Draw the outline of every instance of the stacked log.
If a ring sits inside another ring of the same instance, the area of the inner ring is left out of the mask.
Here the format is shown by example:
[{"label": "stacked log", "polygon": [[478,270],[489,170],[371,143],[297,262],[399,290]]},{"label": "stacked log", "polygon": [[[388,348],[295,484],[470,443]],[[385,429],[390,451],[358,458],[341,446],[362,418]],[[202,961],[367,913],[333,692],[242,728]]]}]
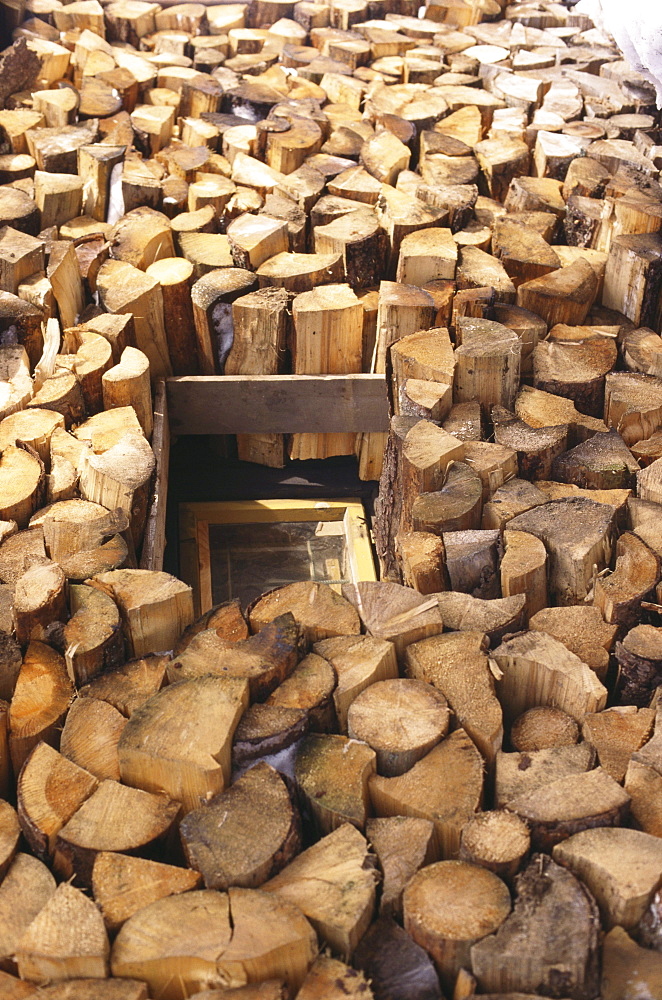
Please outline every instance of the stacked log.
[{"label": "stacked log", "polygon": [[[0,950],[0,996],[58,1000],[293,1000],[551,997],[618,1000],[662,994],[662,743],[662,533],[662,202],[660,137],[652,90],[586,16],[551,0],[429,0],[422,19],[411,0],[257,0],[237,4],[0,0],[1,24],[15,39],[0,58]],[[307,582],[266,593],[246,610],[231,602],[194,619],[192,590],[152,561],[160,467],[168,457],[163,378],[196,375],[361,374],[384,375],[393,412],[389,434],[239,434],[238,456],[267,465],[357,451],[362,476],[381,480],[375,530],[382,580],[334,589]]]}]

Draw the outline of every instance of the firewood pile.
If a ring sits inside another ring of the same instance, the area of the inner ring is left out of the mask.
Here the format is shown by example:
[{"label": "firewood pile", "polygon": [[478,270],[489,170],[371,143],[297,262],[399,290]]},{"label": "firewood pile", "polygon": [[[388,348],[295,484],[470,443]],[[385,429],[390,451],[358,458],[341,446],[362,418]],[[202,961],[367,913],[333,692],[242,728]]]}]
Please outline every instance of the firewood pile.
[{"label": "firewood pile", "polygon": [[[252,0],[247,4],[0,0],[0,23],[14,41],[0,57],[0,994],[1,1000],[341,1000],[634,999],[662,997],[662,681],[662,139],[652,88],[588,18],[553,0],[430,0],[421,19],[417,0]],[[362,478],[381,480],[374,529],[382,580],[333,588],[305,581],[264,594],[248,609],[232,601],[196,617],[190,587],[144,562],[161,444],[158,397],[170,375],[361,374],[384,375],[393,411],[389,433],[240,434],[238,455],[265,465],[356,453]]]}]

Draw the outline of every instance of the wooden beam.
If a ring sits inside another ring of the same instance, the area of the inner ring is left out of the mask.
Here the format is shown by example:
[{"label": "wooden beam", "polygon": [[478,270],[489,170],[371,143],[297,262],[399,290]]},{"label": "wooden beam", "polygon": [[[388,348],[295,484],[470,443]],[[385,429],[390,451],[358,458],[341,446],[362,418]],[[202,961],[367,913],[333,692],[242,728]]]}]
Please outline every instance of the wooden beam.
[{"label": "wooden beam", "polygon": [[186,376],[166,379],[170,430],[174,434],[299,433],[331,433],[383,431],[388,429],[389,418],[385,376],[381,375],[352,374],[344,375],[205,376],[201,377]]},{"label": "wooden beam", "polygon": [[166,511],[170,449],[170,433],[168,415],[168,402],[165,381],[161,380],[156,387],[154,406],[154,420],[152,443],[156,459],[156,468],[153,491],[146,524],[139,568],[157,571],[162,571],[166,537]]}]

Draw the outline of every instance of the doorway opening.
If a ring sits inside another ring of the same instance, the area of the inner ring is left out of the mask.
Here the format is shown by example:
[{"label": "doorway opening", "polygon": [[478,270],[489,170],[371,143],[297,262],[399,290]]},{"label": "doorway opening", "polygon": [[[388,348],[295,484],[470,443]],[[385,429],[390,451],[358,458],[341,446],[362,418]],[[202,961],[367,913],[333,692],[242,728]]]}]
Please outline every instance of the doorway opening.
[{"label": "doorway opening", "polygon": [[378,484],[359,480],[357,460],[352,456],[303,461],[290,461],[280,470],[237,460],[222,437],[188,436],[178,438],[171,446],[164,568],[192,585],[197,615],[226,600],[238,598],[244,608],[263,592],[293,582],[312,580],[340,589],[343,583],[377,578],[371,540],[370,525]]}]

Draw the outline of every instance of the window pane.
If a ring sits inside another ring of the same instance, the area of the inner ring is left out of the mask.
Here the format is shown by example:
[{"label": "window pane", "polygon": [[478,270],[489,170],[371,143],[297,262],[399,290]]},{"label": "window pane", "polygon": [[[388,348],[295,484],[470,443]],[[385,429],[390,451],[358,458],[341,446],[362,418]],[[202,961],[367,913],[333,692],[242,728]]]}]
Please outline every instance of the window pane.
[{"label": "window pane", "polygon": [[311,580],[338,586],[348,581],[346,551],[342,520],[321,522],[287,522],[240,524],[209,524],[209,532],[212,596],[214,604],[238,597],[244,608],[265,591],[294,582]]}]

